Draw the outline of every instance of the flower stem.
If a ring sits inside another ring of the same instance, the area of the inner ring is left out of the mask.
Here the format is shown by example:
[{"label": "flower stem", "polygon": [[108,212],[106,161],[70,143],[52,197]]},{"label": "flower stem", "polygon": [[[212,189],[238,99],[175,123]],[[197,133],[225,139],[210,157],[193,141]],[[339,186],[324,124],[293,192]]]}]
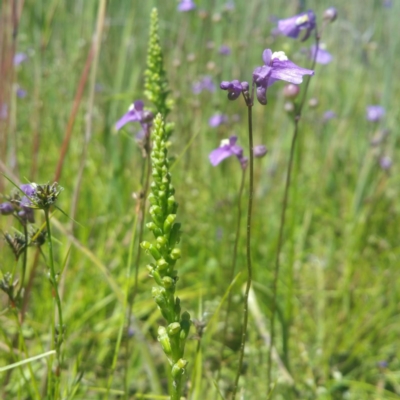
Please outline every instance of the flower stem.
[{"label": "flower stem", "polygon": [[[240,186],[238,194],[237,211],[237,220],[236,227],[235,240],[234,244],[233,251],[232,263],[230,273],[229,282],[232,283],[235,275],[235,271],[237,259],[237,252],[240,234],[242,211],[242,198],[243,192],[246,173],[246,169],[243,168]],[[225,340],[227,332],[229,315],[231,310],[232,292],[230,291],[228,296],[227,303],[227,308],[223,327],[224,326],[220,351],[219,357],[220,363],[218,370],[216,381],[218,383],[220,379],[221,373],[223,356],[223,352],[225,345]]]},{"label": "flower stem", "polygon": [[241,345],[240,348],[239,363],[233,389],[232,400],[235,399],[238,388],[238,383],[242,370],[245,346],[248,321],[248,301],[252,278],[251,244],[251,232],[252,210],[253,203],[254,181],[254,167],[253,144],[252,119],[252,103],[247,103],[248,111],[249,149],[249,191],[247,217],[247,235],[246,242],[247,264],[247,268],[248,274],[244,296],[243,313],[243,321]]},{"label": "flower stem", "polygon": [[[58,364],[55,373],[58,383],[60,379],[60,372],[61,359],[60,348],[63,340],[64,330],[62,311],[61,301],[58,289],[57,279],[54,266],[53,249],[52,243],[51,228],[49,214],[49,210],[47,207],[44,211],[45,216],[47,233],[49,253],[50,275],[50,281],[53,287],[53,295],[55,296],[56,306],[58,314],[58,330],[56,329],[55,318],[53,321],[53,339],[55,346],[57,361]],[[59,393],[55,393],[55,399],[57,399]],[[58,386],[56,382],[56,391]]]},{"label": "flower stem", "polygon": [[[280,258],[283,242],[283,236],[286,219],[286,214],[289,197],[289,189],[290,189],[295,150],[299,128],[299,123],[301,118],[302,110],[304,106],[311,78],[309,75],[306,79],[304,91],[294,117],[294,128],[291,145],[283,198],[280,220],[277,249],[276,253],[272,292],[271,315],[270,320],[271,338],[268,352],[267,371],[267,391],[270,392],[271,388],[272,356],[272,350],[274,346],[275,332],[275,320],[277,297],[278,281],[280,266]],[[316,62],[316,57],[318,53],[320,37],[316,28],[315,33],[316,50],[312,62],[311,69],[314,70]]]}]

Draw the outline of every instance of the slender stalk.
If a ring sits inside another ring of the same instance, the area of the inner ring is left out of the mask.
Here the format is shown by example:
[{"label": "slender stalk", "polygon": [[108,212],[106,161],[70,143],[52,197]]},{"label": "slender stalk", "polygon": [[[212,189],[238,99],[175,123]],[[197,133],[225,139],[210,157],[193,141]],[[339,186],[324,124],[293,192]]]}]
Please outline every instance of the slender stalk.
[{"label": "slender stalk", "polygon": [[[140,244],[143,240],[146,205],[146,201],[148,194],[151,170],[150,143],[150,132],[148,132],[147,141],[145,148],[146,152],[146,159],[143,158],[141,178],[142,187],[140,203],[140,207],[137,214],[140,221],[138,240],[138,245],[135,262],[135,275],[134,286],[131,294],[129,293],[130,285],[130,271],[129,269],[128,289],[127,287],[128,305],[127,332],[129,329],[132,317],[132,309],[138,289],[139,271],[141,256],[141,248]],[[128,363],[130,359],[130,342],[128,338],[126,342],[125,369],[125,392],[127,397],[128,389]],[[128,262],[129,268],[132,262],[133,242],[131,242],[132,245],[130,249]],[[134,233],[136,230],[137,218],[135,218]]]},{"label": "slender stalk", "polygon": [[[299,128],[299,123],[301,118],[302,110],[304,106],[311,78],[311,76],[309,76],[306,81],[304,91],[294,117],[294,128],[291,145],[288,166],[285,183],[280,220],[277,248],[276,254],[272,290],[271,316],[270,318],[271,336],[270,345],[268,350],[267,373],[267,391],[270,392],[271,388],[272,356],[272,351],[274,346],[275,332],[275,320],[277,297],[278,282],[280,266],[280,259],[283,243],[283,237],[286,219],[286,214],[289,197],[289,191],[291,183],[292,171],[293,167],[295,150]],[[313,60],[312,59],[311,69],[314,70],[316,62],[316,57],[318,52],[320,37],[316,27],[315,32],[315,37],[316,49]]]},{"label": "slender stalk", "polygon": [[57,389],[60,378],[60,373],[61,357],[60,350],[63,339],[64,331],[62,308],[58,287],[57,279],[54,266],[53,249],[52,243],[51,228],[49,214],[49,210],[47,207],[44,211],[45,216],[47,233],[49,253],[50,275],[50,280],[53,287],[53,294],[55,298],[57,311],[58,315],[58,328],[57,330],[54,317],[53,322],[52,329],[53,335],[53,339],[55,346],[57,361],[58,365],[57,366],[55,376],[56,374],[57,381],[54,395],[54,399],[59,398],[59,392]]},{"label": "slender stalk", "polygon": [[238,383],[242,370],[245,346],[247,330],[249,309],[248,311],[248,301],[252,278],[251,244],[251,232],[252,210],[253,204],[254,182],[254,176],[253,178],[254,170],[253,140],[252,121],[252,102],[247,102],[248,112],[249,147],[249,191],[247,217],[247,235],[246,242],[247,264],[247,268],[248,274],[244,296],[243,315],[243,319],[242,336],[240,350],[239,363],[234,385],[232,397],[233,400],[235,399],[238,388]]},{"label": "slender stalk", "polygon": [[[237,220],[236,227],[235,240],[234,244],[233,251],[232,263],[230,273],[229,282],[232,283],[235,275],[235,271],[237,259],[237,252],[240,234],[242,211],[242,197],[243,193],[246,171],[243,167],[240,186],[238,194],[237,211]],[[222,340],[219,357],[220,363],[218,370],[216,381],[218,383],[220,379],[222,366],[223,352],[225,345],[225,339],[227,332],[229,315],[231,310],[232,292],[230,291],[228,296],[227,303],[227,307],[226,314],[224,322],[224,327],[222,336]],[[218,396],[218,391],[215,395]]]}]

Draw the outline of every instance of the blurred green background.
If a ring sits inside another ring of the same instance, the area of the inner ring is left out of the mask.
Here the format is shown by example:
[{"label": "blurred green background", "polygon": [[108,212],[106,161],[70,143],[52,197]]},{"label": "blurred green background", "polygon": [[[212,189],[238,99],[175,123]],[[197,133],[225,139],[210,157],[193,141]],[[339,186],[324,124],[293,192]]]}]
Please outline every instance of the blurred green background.
[{"label": "blurred green background", "polygon": [[[108,0],[102,26],[99,11],[102,1],[74,0],[0,1],[1,65],[1,171],[16,182],[53,182],[66,134],[72,134],[58,181],[64,188],[57,204],[70,218],[57,211],[53,219],[57,270],[64,269],[60,283],[67,334],[63,345],[62,398],[90,399],[111,398],[165,398],[167,391],[166,362],[155,336],[161,317],[151,297],[151,282],[144,267],[151,259],[143,253],[140,263],[139,290],[133,309],[134,319],[117,355],[114,348],[120,327],[126,323],[122,300],[134,283],[126,277],[132,229],[137,214],[143,156],[134,138],[140,127],[132,123],[116,134],[114,125],[134,100],[142,99],[150,11],[155,5],[159,10],[161,40],[174,108],[168,119],[176,124],[168,154],[175,160],[172,172],[183,232],[181,246],[183,256],[178,265],[180,279],[177,292],[185,309],[206,326],[200,341],[194,329],[186,350],[188,361],[187,390],[191,399],[218,399],[214,381],[218,370],[220,342],[226,340],[220,392],[228,393],[236,372],[242,317],[242,287],[246,277],[244,228],[239,245],[237,270],[242,272],[233,288],[233,308],[226,338],[222,338],[225,305],[222,301],[228,288],[241,172],[237,161],[231,158],[214,169],[207,156],[225,138],[235,133],[247,153],[246,108],[241,98],[231,103],[218,87],[221,80],[251,80],[254,67],[261,65],[263,49],[284,50],[291,60],[306,68],[311,64],[304,49],[313,44],[272,34],[277,20],[313,8],[321,25],[323,11],[330,6],[338,8],[338,20],[325,28],[321,37],[334,59],[329,65],[317,65],[307,97],[317,99],[317,106],[305,105],[296,152],[279,283],[276,346],[279,361],[273,363],[274,399],[400,399],[400,366],[398,340],[400,332],[399,213],[399,180],[398,169],[400,85],[398,75],[400,1],[391,1],[250,1],[236,0],[231,11],[222,0],[198,0],[196,11],[178,13],[176,1]],[[272,277],[283,191],[293,126],[284,108],[283,83],[278,82],[268,90],[268,106],[254,105],[255,143],[267,145],[268,156],[256,161],[253,250],[254,278],[245,366],[240,382],[242,399],[267,399],[266,372]],[[33,277],[30,298],[22,329],[27,349],[14,339],[18,327],[5,294],[0,293],[0,367],[48,351],[53,304],[45,261],[31,249],[28,261],[28,277]],[[26,365],[0,374],[2,399],[35,399],[31,378]],[[13,270],[18,277],[20,267],[3,240],[0,244],[0,274]],[[373,104],[384,105],[387,114],[378,124],[366,121],[366,106]],[[45,360],[30,363],[41,391],[48,373]],[[193,94],[192,85],[210,75],[217,90]],[[218,111],[229,116],[229,122],[213,129],[207,120]],[[10,218],[1,216],[0,227],[3,232],[19,229]],[[97,25],[102,29],[98,52],[91,53]],[[15,67],[12,62],[15,53],[26,53],[27,59]],[[8,195],[13,186],[0,176],[2,194]],[[392,164],[388,170],[379,166],[381,157],[390,157]],[[324,112],[333,110],[337,117],[325,122]],[[224,56],[218,51],[225,44],[232,52]],[[18,98],[17,89],[24,89],[27,95]],[[38,213],[36,225],[43,223]]]}]

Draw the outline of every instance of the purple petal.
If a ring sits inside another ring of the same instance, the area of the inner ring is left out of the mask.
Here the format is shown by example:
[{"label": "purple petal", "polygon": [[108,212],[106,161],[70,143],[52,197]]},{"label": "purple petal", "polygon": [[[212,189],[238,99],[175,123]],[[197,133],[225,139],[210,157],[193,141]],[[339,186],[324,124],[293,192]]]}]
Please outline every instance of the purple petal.
[{"label": "purple petal", "polygon": [[35,195],[36,191],[36,189],[34,185],[30,184],[23,184],[19,186],[21,190],[26,196],[31,197]]},{"label": "purple petal", "polygon": [[302,83],[303,79],[303,75],[314,75],[314,71],[300,67],[295,64],[289,60],[281,61],[278,59],[273,59],[273,66],[271,74],[271,78],[278,80],[283,80],[294,84],[298,84]]},{"label": "purple petal", "polygon": [[234,155],[231,151],[229,146],[224,146],[216,149],[212,151],[209,155],[209,159],[210,161],[213,166],[217,166],[220,162],[229,157],[233,155]]},{"label": "purple petal", "polygon": [[271,62],[272,52],[270,49],[265,49],[262,57],[265,65],[269,66]]},{"label": "purple petal", "polygon": [[133,110],[129,110],[120,120],[119,119],[115,125],[116,130],[120,130],[123,126],[130,122],[135,122],[140,121],[140,117],[134,108]]}]

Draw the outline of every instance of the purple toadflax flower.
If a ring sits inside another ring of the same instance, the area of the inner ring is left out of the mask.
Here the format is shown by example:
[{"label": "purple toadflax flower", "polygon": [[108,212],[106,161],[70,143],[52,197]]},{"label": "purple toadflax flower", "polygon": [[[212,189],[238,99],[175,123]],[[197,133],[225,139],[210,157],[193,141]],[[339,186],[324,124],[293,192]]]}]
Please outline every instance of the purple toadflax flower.
[{"label": "purple toadflax flower", "polygon": [[231,50],[229,46],[225,45],[222,45],[219,49],[219,54],[224,55],[229,55],[231,54]]},{"label": "purple toadflax flower", "polygon": [[219,113],[215,113],[209,120],[209,126],[214,128],[220,126],[220,125],[228,122],[228,118],[226,115]]},{"label": "purple toadflax flower", "polygon": [[375,122],[379,122],[385,114],[385,110],[382,106],[376,105],[370,105],[372,106],[367,106],[367,113],[366,117],[368,121]]},{"label": "purple toadflax flower", "polygon": [[388,156],[382,156],[379,160],[380,167],[384,170],[386,170],[386,171],[390,169],[392,165],[392,159]]},{"label": "purple toadflax flower", "polygon": [[215,85],[213,82],[212,78],[209,76],[204,76],[200,81],[194,82],[192,86],[192,90],[195,95],[199,94],[203,91],[206,90],[210,92],[214,92],[215,90]]},{"label": "purple toadflax flower", "polygon": [[238,98],[243,91],[247,91],[249,88],[249,84],[246,82],[241,82],[238,80],[235,80],[231,81],[225,81],[221,82],[220,87],[223,90],[227,90],[228,92],[228,99],[230,100],[234,100]]},{"label": "purple toadflax flower", "polygon": [[325,112],[323,116],[323,122],[326,122],[332,119],[336,118],[336,113],[334,112],[335,111],[329,110]]},{"label": "purple toadflax flower", "polygon": [[241,164],[242,168],[245,168],[247,165],[247,158],[243,156],[243,148],[236,144],[237,140],[237,136],[232,136],[228,139],[225,139],[221,141],[220,147],[212,151],[209,156],[209,160],[213,166],[216,166],[225,159],[231,156],[236,156]]},{"label": "purple toadflax flower", "polygon": [[327,51],[325,46],[324,44],[320,44],[318,48],[318,52],[316,52],[317,47],[315,46],[317,45],[312,45],[309,52],[309,57],[312,61],[315,58],[316,63],[323,64],[329,64],[332,60],[332,55]]},{"label": "purple toadflax flower", "polygon": [[316,17],[312,9],[302,13],[286,19],[279,20],[277,26],[280,33],[286,36],[293,38],[297,38],[302,30],[306,31],[302,41],[304,41],[308,39],[311,33],[316,27]]},{"label": "purple toadflax flower", "polygon": [[28,57],[25,53],[21,52],[14,54],[13,62],[14,66],[16,66],[20,65],[20,64],[28,59]]},{"label": "purple toadflax flower", "polygon": [[133,103],[129,108],[128,112],[118,120],[115,126],[116,130],[120,130],[124,125],[130,122],[139,122],[144,130],[147,131],[150,126],[151,126],[153,117],[152,113],[148,111],[144,110],[144,103],[140,100]]},{"label": "purple toadflax flower", "polygon": [[314,71],[307,69],[298,66],[288,59],[284,52],[281,51],[272,53],[271,49],[266,49],[263,53],[263,60],[265,65],[255,68],[253,75],[253,82],[255,83],[257,90],[257,98],[260,103],[264,105],[267,103],[266,94],[267,88],[278,80],[288,81],[289,83],[298,84],[302,83],[304,75],[314,75]]},{"label": "purple toadflax flower", "polygon": [[181,0],[178,6],[178,11],[183,12],[187,12],[195,9],[196,7],[195,2],[194,4],[193,0]]}]

